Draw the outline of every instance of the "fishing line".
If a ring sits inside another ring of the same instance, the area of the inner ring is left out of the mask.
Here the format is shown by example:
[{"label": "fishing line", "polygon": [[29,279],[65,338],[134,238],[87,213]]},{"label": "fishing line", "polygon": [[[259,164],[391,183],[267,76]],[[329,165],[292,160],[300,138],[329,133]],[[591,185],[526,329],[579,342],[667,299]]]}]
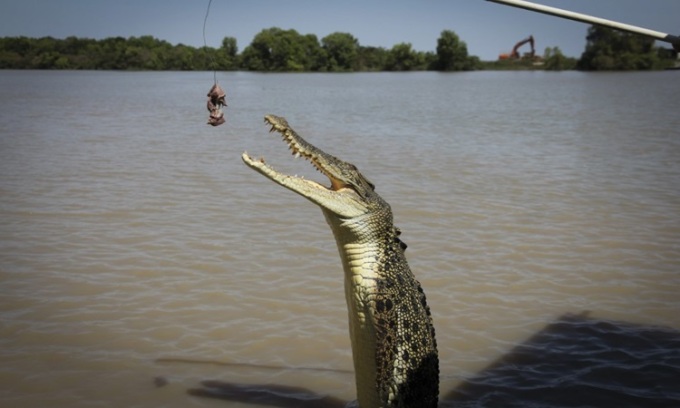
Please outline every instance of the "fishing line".
[{"label": "fishing line", "polygon": [[[209,0],[204,19],[203,25],[203,29],[202,33],[203,33],[204,48],[207,52],[206,29],[207,22],[210,11],[212,0]],[[217,84],[216,69],[216,62],[214,56],[212,53],[210,54],[211,64],[213,69],[214,79],[214,83]]]}]

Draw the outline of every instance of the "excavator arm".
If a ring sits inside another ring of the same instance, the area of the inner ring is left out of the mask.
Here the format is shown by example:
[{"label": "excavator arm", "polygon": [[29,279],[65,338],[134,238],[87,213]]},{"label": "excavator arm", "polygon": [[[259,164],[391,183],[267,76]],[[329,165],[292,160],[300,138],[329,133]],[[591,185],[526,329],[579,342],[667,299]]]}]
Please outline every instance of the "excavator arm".
[{"label": "excavator arm", "polygon": [[535,53],[534,43],[534,39],[532,35],[530,35],[530,36],[523,40],[519,42],[514,46],[511,54],[511,58],[520,58],[518,51],[523,45],[529,43],[531,47],[531,57],[533,57]]},{"label": "excavator arm", "polygon": [[530,56],[532,59],[535,54],[534,39],[532,35],[516,43],[512,50],[509,54],[505,53],[499,55],[499,59],[519,59],[520,57],[518,50],[525,44],[529,43],[531,47]]}]

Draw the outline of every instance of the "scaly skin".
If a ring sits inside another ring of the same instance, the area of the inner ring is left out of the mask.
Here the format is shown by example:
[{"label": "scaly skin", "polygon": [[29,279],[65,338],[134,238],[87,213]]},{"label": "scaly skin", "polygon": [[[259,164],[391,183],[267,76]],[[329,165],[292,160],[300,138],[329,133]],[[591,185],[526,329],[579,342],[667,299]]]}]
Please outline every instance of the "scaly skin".
[{"label": "scaly skin", "polygon": [[409,268],[404,253],[406,246],[399,238],[400,231],[394,227],[391,207],[374,190],[374,186],[352,165],[324,152],[302,139],[281,116],[266,115],[265,122],[281,135],[293,153],[306,159],[330,179],[330,188],[306,179],[277,172],[262,160],[255,160],[245,153],[241,156],[245,164],[271,180],[301,195],[319,206],[332,230],[337,243],[344,271],[345,294],[348,307],[350,333],[355,371],[358,403],[361,408],[388,407],[436,407],[438,398],[438,358],[433,323],[423,290]]}]

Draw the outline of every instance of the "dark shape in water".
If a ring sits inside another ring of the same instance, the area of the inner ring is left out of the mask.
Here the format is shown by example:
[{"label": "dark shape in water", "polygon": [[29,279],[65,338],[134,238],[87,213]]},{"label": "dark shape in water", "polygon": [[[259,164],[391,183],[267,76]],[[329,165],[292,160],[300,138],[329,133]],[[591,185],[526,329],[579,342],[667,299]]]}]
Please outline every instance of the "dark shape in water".
[{"label": "dark shape in water", "polygon": [[162,376],[158,376],[154,378],[154,385],[159,388],[167,385],[169,381],[164,377]]},{"label": "dark shape in water", "polygon": [[443,397],[440,407],[538,407],[546,408],[581,407],[605,408],[610,407],[660,408],[680,407],[680,332],[669,328],[590,318],[587,314],[565,314],[504,355],[473,377],[467,379]]}]

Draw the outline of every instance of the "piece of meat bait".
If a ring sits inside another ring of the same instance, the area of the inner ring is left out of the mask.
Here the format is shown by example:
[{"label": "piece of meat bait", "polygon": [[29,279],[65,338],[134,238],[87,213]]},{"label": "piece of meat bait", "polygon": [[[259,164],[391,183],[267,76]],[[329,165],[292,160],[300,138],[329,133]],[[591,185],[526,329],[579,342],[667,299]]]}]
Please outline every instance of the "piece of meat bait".
[{"label": "piece of meat bait", "polygon": [[209,117],[207,124],[214,126],[217,126],[225,123],[224,114],[222,110],[222,106],[227,106],[225,99],[226,98],[226,94],[216,82],[211,88],[208,93],[207,109],[210,112]]}]

